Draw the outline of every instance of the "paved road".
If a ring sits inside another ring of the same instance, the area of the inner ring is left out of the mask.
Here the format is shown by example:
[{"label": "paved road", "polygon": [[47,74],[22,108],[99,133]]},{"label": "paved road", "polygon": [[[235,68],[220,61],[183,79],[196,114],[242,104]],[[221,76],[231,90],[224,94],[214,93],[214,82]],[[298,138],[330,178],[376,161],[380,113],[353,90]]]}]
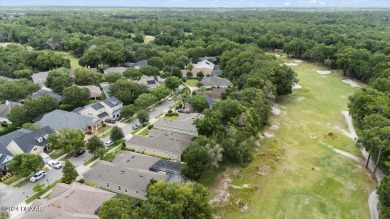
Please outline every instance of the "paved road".
[{"label": "paved road", "polygon": [[[3,192],[5,188],[7,191],[5,195],[0,196],[0,206],[16,206],[23,202],[23,201],[29,197],[30,197],[35,194],[32,189],[36,183],[33,183],[29,182],[23,186],[19,188],[7,186],[3,184],[2,183],[0,187],[2,192]],[[57,170],[47,166],[50,170],[46,172],[46,176],[37,182],[44,183],[46,187],[47,185],[52,183],[56,180],[62,177],[62,170]]]},{"label": "paved road", "polygon": [[[370,211],[371,219],[379,219],[379,213],[378,209],[379,201],[378,196],[375,189],[369,196],[368,201],[368,203]],[[358,137],[356,133],[352,122],[352,118],[347,111],[343,111],[342,113],[344,116],[347,122],[352,137],[355,141],[359,138]],[[383,179],[384,175],[382,171],[378,169],[377,170],[375,174],[375,178],[377,179],[378,183],[379,184],[382,179]],[[361,148],[361,151],[366,160],[368,159],[368,154],[365,148]],[[374,163],[371,158],[368,166],[371,171],[373,171],[375,167],[374,168]]]},{"label": "paved road", "polygon": [[[4,184],[0,183],[0,206],[25,206],[24,200],[31,196],[35,194],[32,189],[34,187],[35,183],[28,182],[27,184],[19,188],[8,186]],[[83,167],[83,163],[93,157],[86,151],[84,154],[78,157],[73,157],[69,159],[80,173],[80,175],[84,173],[88,168]],[[47,166],[50,170],[46,172],[46,176],[38,182],[44,183],[46,185],[52,183],[56,180],[62,177],[62,169],[56,170],[52,168]],[[151,122],[156,121],[155,117],[161,113],[168,111],[170,106],[174,105],[174,101],[166,101],[155,107],[155,111],[149,113]],[[117,123],[117,125],[122,128],[125,135],[127,139],[132,136],[131,133],[133,130],[131,125],[139,124],[138,118],[129,123]],[[109,141],[109,136],[102,139],[103,143]]]}]

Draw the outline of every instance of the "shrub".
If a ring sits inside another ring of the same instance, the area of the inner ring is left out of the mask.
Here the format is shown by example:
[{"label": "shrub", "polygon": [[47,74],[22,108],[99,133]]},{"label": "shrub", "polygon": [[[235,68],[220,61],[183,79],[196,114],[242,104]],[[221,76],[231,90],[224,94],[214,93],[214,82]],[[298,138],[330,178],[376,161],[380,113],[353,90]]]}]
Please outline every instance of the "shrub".
[{"label": "shrub", "polygon": [[3,127],[8,127],[8,123],[4,122],[2,122],[1,125]]},{"label": "shrub", "polygon": [[104,123],[103,122],[102,127],[106,127],[107,125],[108,124]]},{"label": "shrub", "polygon": [[91,135],[92,133],[91,129],[90,131],[89,129],[86,133],[87,135]]},{"label": "shrub", "polygon": [[154,126],[153,125],[149,125],[148,128],[148,130],[151,130]]},{"label": "shrub", "polygon": [[172,113],[173,112],[170,108],[170,110],[168,110],[168,114]]},{"label": "shrub", "polygon": [[83,179],[78,180],[79,183],[84,184],[85,180]]},{"label": "shrub", "polygon": [[124,142],[123,143],[122,141],[121,148],[123,151],[126,147],[126,143]]}]

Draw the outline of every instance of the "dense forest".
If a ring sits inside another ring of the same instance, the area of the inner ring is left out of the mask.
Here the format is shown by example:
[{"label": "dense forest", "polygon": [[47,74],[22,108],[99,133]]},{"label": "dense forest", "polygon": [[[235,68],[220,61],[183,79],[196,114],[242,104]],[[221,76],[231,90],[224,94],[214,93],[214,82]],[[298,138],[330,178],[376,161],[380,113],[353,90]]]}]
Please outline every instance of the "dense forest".
[{"label": "dense forest", "polygon": [[[37,8],[31,9],[5,9],[0,12],[0,42],[12,42],[24,45],[20,46],[14,45],[0,48],[0,75],[12,78],[23,78],[30,79],[32,73],[56,69],[61,67],[70,68],[69,60],[53,51],[67,51],[78,57],[80,66],[99,67],[118,66],[126,62],[149,60],[149,66],[140,69],[142,75],[160,75],[164,77],[183,77],[180,70],[189,65],[189,58],[194,64],[202,56],[218,56],[219,68],[225,71],[223,76],[230,79],[235,86],[227,90],[223,95],[223,100],[218,102],[212,109],[203,111],[206,118],[195,122],[201,136],[192,142],[183,155],[187,163],[182,172],[187,176],[195,180],[199,179],[204,170],[221,162],[246,163],[251,162],[251,136],[257,136],[258,132],[267,124],[271,102],[281,95],[290,94],[292,86],[296,81],[295,74],[289,67],[281,66],[274,56],[268,55],[263,51],[282,51],[291,57],[302,59],[343,71],[344,75],[358,79],[369,84],[369,87],[360,90],[350,97],[349,110],[361,130],[359,141],[375,159],[379,165],[386,171],[390,164],[390,12],[383,10],[368,11],[296,10],[236,10],[232,9],[204,10],[194,10],[180,9],[174,10],[150,9],[59,9],[53,8],[49,11]],[[383,215],[390,215],[390,202],[385,192],[390,190],[382,188],[378,190],[383,206]],[[124,103],[133,104],[138,96],[147,91],[139,87],[136,95]],[[117,81],[116,75],[112,80],[123,88],[127,82]],[[145,36],[155,37],[153,42],[145,43]],[[129,77],[139,77],[138,73],[128,72]],[[11,82],[4,83],[6,86],[11,86]],[[66,87],[60,87],[59,92],[63,91]]]}]

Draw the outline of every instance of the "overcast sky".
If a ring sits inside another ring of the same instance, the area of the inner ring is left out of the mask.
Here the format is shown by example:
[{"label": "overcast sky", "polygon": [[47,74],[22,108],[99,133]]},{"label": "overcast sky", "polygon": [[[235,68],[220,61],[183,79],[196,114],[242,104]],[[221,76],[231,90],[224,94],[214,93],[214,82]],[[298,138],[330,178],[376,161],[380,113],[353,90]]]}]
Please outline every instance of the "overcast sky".
[{"label": "overcast sky", "polygon": [[51,6],[116,6],[139,7],[381,7],[390,7],[390,0],[0,0],[0,6],[17,6],[34,5],[38,6],[42,5]]}]

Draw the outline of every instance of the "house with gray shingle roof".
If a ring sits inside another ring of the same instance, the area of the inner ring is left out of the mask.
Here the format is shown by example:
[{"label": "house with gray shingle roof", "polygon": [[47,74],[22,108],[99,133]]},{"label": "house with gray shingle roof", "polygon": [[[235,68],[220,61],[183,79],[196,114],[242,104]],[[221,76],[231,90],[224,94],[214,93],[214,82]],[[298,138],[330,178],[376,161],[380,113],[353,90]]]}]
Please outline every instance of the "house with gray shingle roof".
[{"label": "house with gray shingle roof", "polygon": [[202,81],[201,82],[205,88],[217,87],[224,88],[233,86],[233,85],[230,81],[230,80],[216,76],[213,76],[209,77],[204,77]]},{"label": "house with gray shingle roof", "polygon": [[32,94],[31,98],[35,98],[40,97],[44,95],[48,95],[53,97],[56,98],[56,99],[59,104],[62,100],[62,96],[53,92],[49,90],[45,90],[43,89],[39,91],[33,94]]},{"label": "house with gray shingle roof", "polygon": [[109,68],[108,68],[104,70],[103,69],[104,74],[106,74],[112,72],[117,72],[121,74],[123,74],[123,72],[128,68],[122,67],[111,67]]},{"label": "house with gray shingle roof", "polygon": [[38,117],[33,120],[34,124],[40,126],[50,126],[54,130],[59,130],[65,128],[67,128],[75,130],[79,130],[84,132],[91,131],[93,132],[100,128],[102,124],[101,120],[90,116],[86,116],[73,112],[69,112],[61,110],[55,110],[53,111]]},{"label": "house with gray shingle roof", "polygon": [[139,69],[144,66],[148,65],[148,60],[141,60],[136,62],[134,67],[135,69]]},{"label": "house with gray shingle roof", "polygon": [[21,129],[17,130],[2,136],[0,136],[0,168],[4,167],[13,157],[13,155],[7,148],[11,141],[12,141],[33,131],[31,131],[26,129]]},{"label": "house with gray shingle roof", "polygon": [[96,219],[100,218],[95,214],[104,202],[116,196],[116,194],[111,192],[92,187],[87,185],[74,182],[75,183],[69,184],[59,183],[54,187],[49,199],[36,199],[30,206],[41,210],[37,211],[26,211],[16,217],[20,219],[30,219],[53,218],[92,219]]},{"label": "house with gray shingle roof", "polygon": [[7,116],[15,106],[22,106],[22,104],[17,102],[9,101],[7,100],[4,104],[0,104],[0,122],[5,122],[10,124],[11,122],[8,118]]},{"label": "house with gray shingle roof", "polygon": [[191,114],[180,113],[178,117],[174,120],[166,118],[161,118],[156,122],[154,123],[154,127],[158,129],[173,132],[196,136],[198,135],[198,132],[193,122],[195,119],[199,119],[203,118],[203,115],[198,113],[189,113]]},{"label": "house with gray shingle roof", "polygon": [[43,152],[45,147],[49,144],[47,139],[50,134],[54,132],[53,129],[48,126],[42,128],[28,133],[24,135],[14,139],[10,142],[6,148],[13,155],[24,153],[30,153],[39,154]]},{"label": "house with gray shingle roof", "polygon": [[97,162],[94,167],[84,174],[85,181],[94,184],[103,189],[145,200],[147,199],[147,187],[151,179],[169,182],[176,182],[181,183],[181,176],[177,169],[180,169],[181,165],[169,161],[161,162],[162,159],[146,155],[125,151],[121,152],[123,153],[118,154],[112,162],[102,161],[103,160]]},{"label": "house with gray shingle roof", "polygon": [[123,103],[115,97],[111,97],[107,99],[97,103],[93,103],[83,107],[77,108],[72,111],[79,114],[87,116],[91,116],[102,120],[109,118],[118,118],[120,115],[120,110],[123,106]]},{"label": "house with gray shingle roof", "polygon": [[46,72],[42,72],[34,73],[31,77],[32,79],[35,84],[43,84],[45,83],[49,73],[48,71],[44,71]]},{"label": "house with gray shingle roof", "polygon": [[181,155],[193,138],[193,136],[171,132],[158,130],[157,129],[153,129],[149,131],[149,136],[145,136],[133,135],[130,139],[126,141],[126,147],[133,149],[137,152],[142,153],[146,153],[148,154],[175,160],[180,161],[181,159]]},{"label": "house with gray shingle roof", "polygon": [[157,87],[157,86],[165,81],[166,80],[160,77],[159,76],[155,78],[154,76],[146,76],[148,77],[143,77],[139,80],[138,81],[136,80],[133,82],[143,85],[145,85],[149,91],[150,91]]}]

